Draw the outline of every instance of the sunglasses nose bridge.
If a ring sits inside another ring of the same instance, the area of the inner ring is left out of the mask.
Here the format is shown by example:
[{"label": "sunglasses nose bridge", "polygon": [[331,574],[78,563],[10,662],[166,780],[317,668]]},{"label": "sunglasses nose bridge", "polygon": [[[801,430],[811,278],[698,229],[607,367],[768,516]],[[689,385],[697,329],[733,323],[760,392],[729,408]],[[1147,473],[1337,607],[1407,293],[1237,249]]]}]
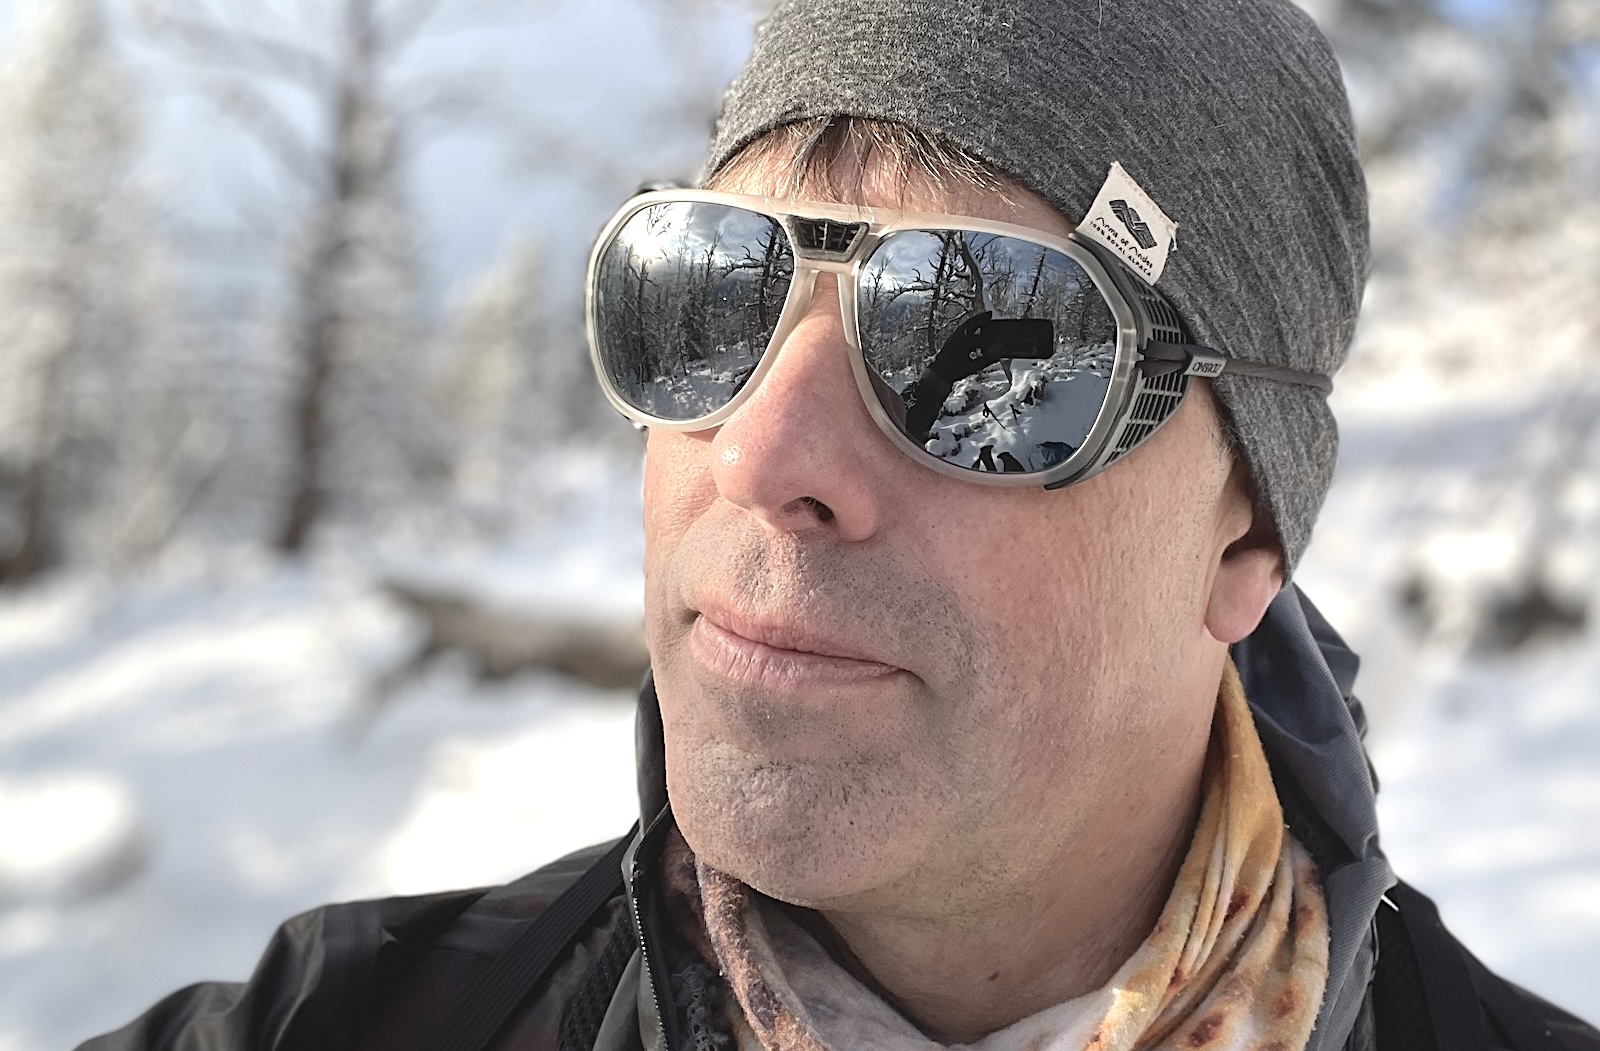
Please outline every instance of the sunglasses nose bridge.
[{"label": "sunglasses nose bridge", "polygon": [[[828,262],[818,263],[811,260],[796,259],[797,279],[791,287],[795,319],[804,318],[812,308],[817,291],[818,278],[825,274],[834,275],[838,303],[845,341],[853,356],[859,356],[860,348],[855,293],[858,269],[854,262]],[[774,340],[773,347],[777,347],[779,340]]]},{"label": "sunglasses nose bridge", "polygon": [[737,400],[740,404],[764,381],[795,332],[816,307],[819,278],[825,274],[834,274],[845,353],[862,399],[866,401],[869,412],[876,408],[870,390],[864,387],[866,368],[861,356],[855,297],[856,266],[847,262],[820,262],[797,256],[795,260],[794,277],[790,285],[781,320],[750,383]]},{"label": "sunglasses nose bridge", "polygon": [[801,254],[796,254],[796,266],[817,273],[833,273],[846,276],[851,275],[854,271],[855,263],[851,260],[841,260],[819,259]]}]

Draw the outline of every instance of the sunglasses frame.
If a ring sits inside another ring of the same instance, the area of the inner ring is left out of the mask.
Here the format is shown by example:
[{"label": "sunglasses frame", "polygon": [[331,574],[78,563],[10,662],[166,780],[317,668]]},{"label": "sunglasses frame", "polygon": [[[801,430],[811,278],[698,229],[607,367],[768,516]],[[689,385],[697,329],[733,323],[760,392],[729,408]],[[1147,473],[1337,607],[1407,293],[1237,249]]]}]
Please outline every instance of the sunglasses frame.
[{"label": "sunglasses frame", "polygon": [[[692,189],[647,190],[628,200],[603,229],[591,253],[586,282],[586,325],[593,365],[608,401],[638,426],[691,433],[718,427],[736,413],[769,371],[784,343],[810,307],[819,273],[836,273],[843,326],[858,391],[876,425],[893,443],[919,463],[949,477],[985,485],[1055,489],[1092,477],[1141,444],[1176,412],[1193,376],[1215,377],[1234,361],[1192,343],[1177,313],[1156,290],[1144,284],[1107,250],[1075,233],[1063,238],[1029,227],[966,216],[878,208]],[[857,314],[858,282],[864,266],[887,236],[905,231],[958,231],[1016,238],[1061,253],[1087,272],[1109,307],[1117,326],[1117,341],[1110,381],[1098,414],[1083,443],[1067,459],[1044,471],[992,473],[947,462],[932,454],[899,429],[879,400],[861,343]],[[788,238],[794,261],[794,273],[772,337],[743,386],[721,409],[692,420],[668,420],[651,415],[630,404],[616,388],[603,363],[598,335],[596,289],[601,259],[622,228],[639,212],[658,204],[710,204],[743,209],[779,222]],[[811,220],[865,225],[844,252],[804,250],[795,223]]]}]

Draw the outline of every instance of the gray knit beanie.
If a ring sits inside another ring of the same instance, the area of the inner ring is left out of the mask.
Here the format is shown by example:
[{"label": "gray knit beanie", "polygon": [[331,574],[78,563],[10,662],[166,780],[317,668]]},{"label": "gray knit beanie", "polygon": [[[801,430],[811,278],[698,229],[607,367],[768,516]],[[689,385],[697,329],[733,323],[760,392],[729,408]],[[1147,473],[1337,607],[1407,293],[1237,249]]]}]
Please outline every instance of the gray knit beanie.
[{"label": "gray knit beanie", "polygon": [[[786,0],[760,28],[752,58],[726,95],[706,173],[714,173],[751,141],[785,123],[816,117],[848,116],[896,122],[945,140],[1032,189],[1074,221],[1088,213],[1114,161],[1122,165],[1179,226],[1177,246],[1157,284],[1180,312],[1198,341],[1238,358],[1332,376],[1347,357],[1369,262],[1366,192],[1347,100],[1335,56],[1309,17],[1285,0]],[[1324,394],[1305,386],[1225,375],[1214,382],[1280,537],[1290,572],[1304,551],[1333,474],[1338,433]]]}]

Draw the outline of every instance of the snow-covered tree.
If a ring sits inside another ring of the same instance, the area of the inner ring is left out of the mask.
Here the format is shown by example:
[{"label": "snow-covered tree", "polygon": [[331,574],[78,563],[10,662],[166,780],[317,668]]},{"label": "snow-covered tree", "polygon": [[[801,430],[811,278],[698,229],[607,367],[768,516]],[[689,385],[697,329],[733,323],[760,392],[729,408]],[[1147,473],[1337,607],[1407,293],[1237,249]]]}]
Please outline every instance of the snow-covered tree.
[{"label": "snow-covered tree", "polygon": [[145,16],[159,39],[177,48],[204,78],[204,88],[232,129],[248,135],[277,169],[289,193],[271,209],[278,221],[262,247],[282,253],[275,343],[289,373],[282,399],[278,465],[283,478],[271,540],[282,551],[299,552],[332,506],[370,509],[403,495],[417,473],[440,469],[438,446],[421,398],[424,337],[417,223],[404,187],[405,162],[429,113],[461,100],[446,89],[396,82],[396,70],[443,0],[345,0],[287,10],[238,0],[145,4]]},{"label": "snow-covered tree", "polygon": [[105,540],[95,531],[119,527],[120,503],[140,488],[132,474],[162,459],[161,443],[138,429],[148,423],[152,355],[163,305],[161,259],[148,212],[133,181],[139,125],[133,84],[113,50],[99,0],[38,0],[25,13],[25,28],[0,77],[0,517],[0,581],[23,582],[79,546]]},{"label": "snow-covered tree", "polygon": [[529,360],[543,345],[546,305],[540,302],[541,259],[532,241],[523,241],[476,285],[460,308],[447,338],[438,381],[438,396],[456,435],[454,477],[459,493],[471,500],[491,499],[507,483],[516,432],[516,413],[526,405],[530,375],[545,362]]},{"label": "snow-covered tree", "polygon": [[[1445,492],[1419,486],[1418,503],[1435,500],[1416,539],[1493,522],[1503,535],[1517,537],[1522,557],[1469,619],[1496,645],[1582,622],[1582,602],[1559,583],[1558,557],[1587,529],[1583,492],[1600,482],[1600,304],[1600,102],[1600,7],[1591,0],[1523,0],[1517,4],[1469,6],[1438,0],[1301,0],[1335,40],[1355,104],[1373,202],[1374,273],[1360,340],[1348,381],[1397,376],[1418,387],[1474,399],[1492,390],[1501,412],[1522,415],[1530,422],[1506,441],[1486,433],[1479,448],[1461,450],[1461,481]],[[1408,576],[1399,588],[1410,606],[1428,583]]]},{"label": "snow-covered tree", "polygon": [[594,377],[583,332],[575,321],[560,309],[577,296],[552,295],[549,270],[533,239],[522,239],[475,285],[457,310],[444,343],[434,392],[454,438],[454,476],[457,493],[471,507],[492,512],[496,505],[512,506],[525,499],[528,485],[538,489],[549,468],[567,460],[574,451],[586,456],[613,450],[630,456],[636,445],[626,422],[607,404]]}]

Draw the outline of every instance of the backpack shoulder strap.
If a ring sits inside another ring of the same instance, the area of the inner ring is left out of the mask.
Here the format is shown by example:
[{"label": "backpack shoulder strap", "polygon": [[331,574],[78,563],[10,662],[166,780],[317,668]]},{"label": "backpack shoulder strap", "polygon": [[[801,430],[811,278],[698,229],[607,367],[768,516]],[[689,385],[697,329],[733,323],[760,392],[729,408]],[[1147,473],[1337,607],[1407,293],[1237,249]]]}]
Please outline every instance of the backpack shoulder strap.
[{"label": "backpack shoulder strap", "polygon": [[1376,919],[1378,951],[1374,995],[1375,1018],[1380,1049],[1411,1047],[1433,1051],[1488,1051],[1490,1046],[1475,987],[1459,946],[1442,924],[1433,901],[1401,881],[1391,888],[1379,906]]},{"label": "backpack shoulder strap", "polygon": [[1491,1051],[1488,1021],[1489,1016],[1517,1051],[1563,1051],[1563,1046],[1547,1025],[1506,981],[1488,971],[1443,925],[1434,903],[1425,895],[1401,881],[1389,891],[1375,918],[1379,952],[1372,991],[1379,1051],[1404,1048],[1422,1051]]},{"label": "backpack shoulder strap", "polygon": [[483,1051],[530,991],[545,977],[552,965],[607,902],[623,890],[621,863],[635,832],[631,829],[547,908],[542,914],[469,985],[450,1013],[425,1042],[426,1051]]}]

